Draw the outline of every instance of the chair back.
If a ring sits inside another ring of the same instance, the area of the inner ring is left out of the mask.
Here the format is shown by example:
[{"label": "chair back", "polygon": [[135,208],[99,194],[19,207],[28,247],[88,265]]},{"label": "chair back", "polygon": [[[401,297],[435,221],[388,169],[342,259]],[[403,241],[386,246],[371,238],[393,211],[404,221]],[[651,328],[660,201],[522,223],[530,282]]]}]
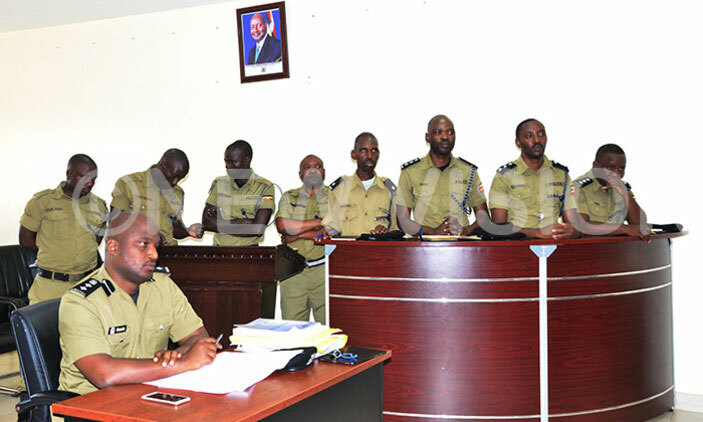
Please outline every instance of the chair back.
[{"label": "chair back", "polygon": [[[29,289],[34,279],[34,275],[30,266],[36,261],[36,253],[29,249],[19,245],[6,245],[0,247],[0,296],[15,298],[26,298]],[[9,321],[9,314],[13,309],[5,304],[0,304],[0,323]]]},{"label": "chair back", "polygon": [[60,299],[54,299],[18,309],[11,314],[11,325],[27,390],[31,397],[35,393],[58,389],[58,381],[62,354],[59,343],[58,314]]}]

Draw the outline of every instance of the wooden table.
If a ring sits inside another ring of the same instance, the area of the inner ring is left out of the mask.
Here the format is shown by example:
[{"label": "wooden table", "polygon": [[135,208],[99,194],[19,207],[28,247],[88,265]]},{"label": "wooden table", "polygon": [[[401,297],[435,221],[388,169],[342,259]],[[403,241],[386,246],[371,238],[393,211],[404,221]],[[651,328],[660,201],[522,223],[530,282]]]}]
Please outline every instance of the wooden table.
[{"label": "wooden table", "polygon": [[305,370],[290,373],[278,371],[249,389],[249,393],[231,393],[227,395],[214,395],[181,390],[159,389],[167,392],[191,397],[191,401],[176,407],[164,404],[148,402],[141,399],[142,395],[155,391],[157,387],[141,384],[134,384],[111,387],[54,404],[51,408],[55,414],[64,415],[66,422],[80,420],[126,422],[225,421],[310,421],[365,421],[382,421],[382,364],[392,356],[390,352],[353,366],[321,362],[316,362]]},{"label": "wooden table", "polygon": [[[648,244],[632,237],[598,237],[556,241],[551,240],[439,242],[401,241],[384,242],[327,240],[329,280],[329,324],[349,334],[349,345],[393,350],[394,362],[384,369],[384,421],[403,422],[475,420],[536,422],[547,417],[564,422],[636,422],[650,419],[673,407],[672,294],[670,243],[673,235],[655,235]],[[549,258],[538,258],[536,251],[555,248]],[[545,259],[544,280],[540,268],[540,259]]]}]

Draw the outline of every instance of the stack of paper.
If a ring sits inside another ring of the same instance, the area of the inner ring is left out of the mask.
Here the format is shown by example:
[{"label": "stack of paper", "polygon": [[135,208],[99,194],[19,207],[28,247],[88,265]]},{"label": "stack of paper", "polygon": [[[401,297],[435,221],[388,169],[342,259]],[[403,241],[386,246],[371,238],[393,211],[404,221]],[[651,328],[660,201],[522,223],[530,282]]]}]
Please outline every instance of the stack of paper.
[{"label": "stack of paper", "polygon": [[341,333],[341,329],[334,329],[316,322],[277,320],[260,318],[245,325],[235,326],[233,333],[230,337],[230,344],[237,345],[239,350],[245,351],[254,350],[276,350],[306,347],[317,347],[316,357],[326,354],[343,347],[347,341],[347,335]]}]

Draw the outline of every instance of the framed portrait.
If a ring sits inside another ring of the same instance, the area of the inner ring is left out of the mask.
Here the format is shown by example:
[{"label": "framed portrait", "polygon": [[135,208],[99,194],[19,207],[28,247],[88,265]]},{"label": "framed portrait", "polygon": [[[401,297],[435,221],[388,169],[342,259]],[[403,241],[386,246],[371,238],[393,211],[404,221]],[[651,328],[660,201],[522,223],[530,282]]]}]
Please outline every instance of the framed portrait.
[{"label": "framed portrait", "polygon": [[238,9],[236,10],[239,43],[240,75],[242,83],[283,78],[289,78],[287,38],[284,1],[266,4]]}]

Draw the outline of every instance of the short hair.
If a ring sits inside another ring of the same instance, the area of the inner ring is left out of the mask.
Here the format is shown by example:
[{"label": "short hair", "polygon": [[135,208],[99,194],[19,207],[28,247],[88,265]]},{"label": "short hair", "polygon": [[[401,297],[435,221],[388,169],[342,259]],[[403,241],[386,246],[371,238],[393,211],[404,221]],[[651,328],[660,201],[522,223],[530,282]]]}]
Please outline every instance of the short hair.
[{"label": "short hair", "polygon": [[378,142],[377,139],[372,133],[368,132],[361,132],[355,139],[354,144],[354,148],[355,150],[358,146],[362,139],[369,138],[373,139],[374,141]]},{"label": "short hair", "polygon": [[81,164],[86,164],[92,167],[97,168],[96,164],[92,158],[85,154],[74,154],[69,160],[67,164],[67,171],[72,170],[76,165]]},{"label": "short hair", "polygon": [[453,121],[448,117],[447,116],[442,114],[439,114],[434,116],[428,121],[427,128],[427,133],[431,132],[430,131],[430,128],[434,121],[444,119],[448,121],[453,125]]},{"label": "short hair", "polygon": [[603,145],[597,150],[595,158],[595,162],[601,163],[604,158],[606,154],[613,154],[624,155],[625,153],[623,149],[619,146],[611,143]]},{"label": "short hair", "polygon": [[532,122],[536,122],[541,124],[544,126],[541,122],[534,118],[529,118],[524,120],[517,125],[515,133],[516,135],[516,139],[520,139],[520,132],[523,126],[528,123]]},{"label": "short hair", "polygon": [[245,156],[251,159],[253,155],[253,151],[251,145],[247,141],[243,140],[237,140],[229,145],[226,149],[224,153],[237,149],[241,150]]},{"label": "short hair", "polygon": [[159,161],[172,167],[176,164],[180,164],[184,169],[189,169],[189,161],[186,154],[182,150],[175,148],[166,150]]}]

